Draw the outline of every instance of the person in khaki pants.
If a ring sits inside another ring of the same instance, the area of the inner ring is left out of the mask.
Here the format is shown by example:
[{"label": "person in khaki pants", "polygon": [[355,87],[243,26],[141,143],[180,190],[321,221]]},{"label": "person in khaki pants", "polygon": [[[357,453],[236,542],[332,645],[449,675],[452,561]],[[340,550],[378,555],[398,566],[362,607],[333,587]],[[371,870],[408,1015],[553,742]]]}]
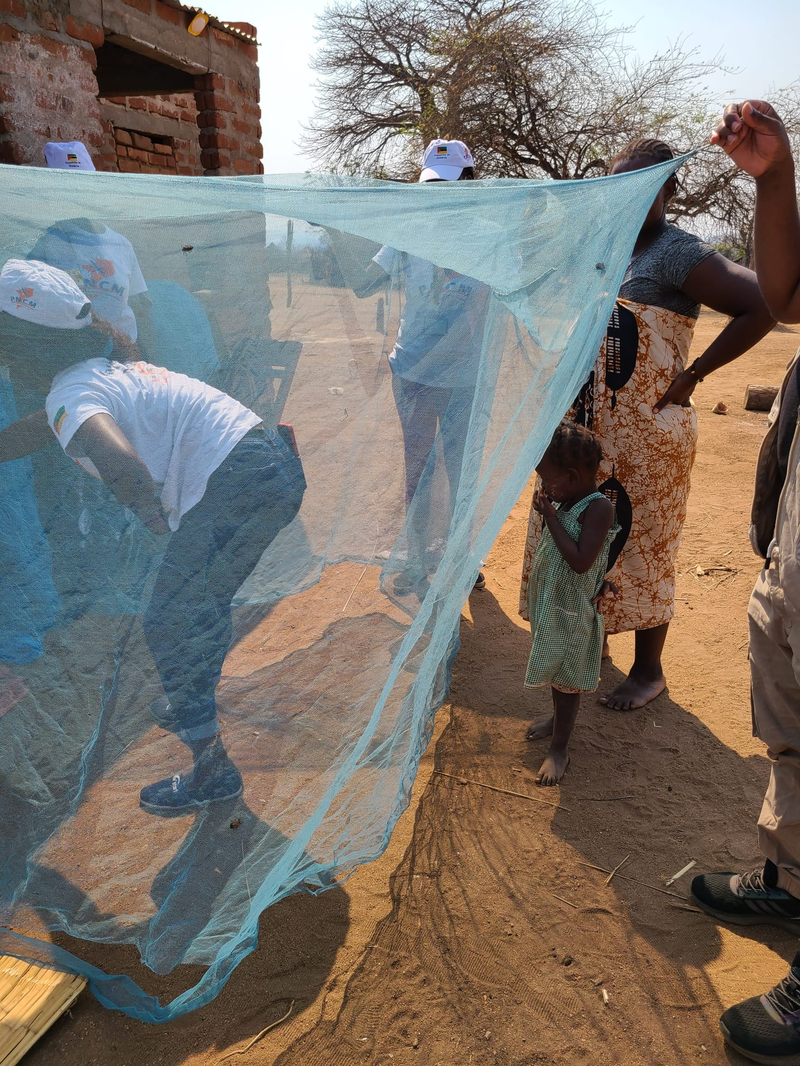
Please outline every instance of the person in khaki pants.
[{"label": "person in khaki pants", "polygon": [[[749,605],[751,685],[754,734],[766,743],[772,771],[758,824],[759,845],[766,862],[750,872],[705,874],[694,878],[691,891],[696,904],[715,917],[738,925],[775,924],[800,936],[800,431],[797,412],[800,405],[800,350],[787,371],[774,411],[774,418],[758,457],[751,532],[752,547],[766,560]],[[756,179],[755,239],[757,275],[762,294],[773,317],[785,323],[800,323],[800,230],[793,160],[785,127],[772,107],[761,100],[729,105],[711,140],[726,151],[734,163]],[[755,1063],[800,1066],[800,951],[786,976],[774,989],[729,1008],[719,1020],[728,1044]]]}]

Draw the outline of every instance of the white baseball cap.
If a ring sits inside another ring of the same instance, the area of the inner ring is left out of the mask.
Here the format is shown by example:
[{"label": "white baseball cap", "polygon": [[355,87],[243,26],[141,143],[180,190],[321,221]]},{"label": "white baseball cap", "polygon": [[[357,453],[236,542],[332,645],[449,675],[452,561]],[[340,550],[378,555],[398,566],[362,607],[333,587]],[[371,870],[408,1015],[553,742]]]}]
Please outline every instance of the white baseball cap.
[{"label": "white baseball cap", "polygon": [[418,181],[423,182],[437,179],[444,180],[458,180],[461,176],[463,169],[474,166],[472,154],[465,143],[457,140],[451,141],[439,139],[434,139],[426,148],[423,159],[423,168]]},{"label": "white baseball cap", "polygon": [[96,171],[95,166],[87,149],[82,142],[75,141],[71,142],[48,142],[44,148],[45,159],[48,168],[77,170]]},{"label": "white baseball cap", "polygon": [[68,274],[41,261],[9,259],[0,270],[0,310],[26,321],[53,328],[64,329],[80,329],[92,324],[91,305],[86,296]]}]

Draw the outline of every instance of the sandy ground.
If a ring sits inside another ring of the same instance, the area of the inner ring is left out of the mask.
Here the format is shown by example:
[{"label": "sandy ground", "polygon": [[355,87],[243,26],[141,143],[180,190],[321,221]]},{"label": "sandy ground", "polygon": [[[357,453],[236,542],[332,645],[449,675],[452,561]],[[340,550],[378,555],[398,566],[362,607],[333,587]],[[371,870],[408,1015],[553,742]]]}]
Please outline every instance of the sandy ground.
[{"label": "sandy ground", "polygon": [[[352,1063],[435,1066],[624,1064],[628,1066],[741,1063],[718,1038],[717,1019],[724,1006],[765,989],[784,975],[796,944],[788,934],[764,927],[751,931],[720,927],[684,904],[691,873],[664,891],[664,880],[695,859],[696,870],[739,869],[757,860],[755,824],[768,772],[761,745],[750,736],[745,606],[759,565],[747,546],[747,529],[753,467],[766,416],[743,411],[746,382],[777,383],[800,335],[777,330],[749,355],[699,387],[700,444],[681,556],[678,611],[665,655],[669,690],[644,711],[613,713],[587,699],[574,736],[571,766],[560,790],[543,793],[532,784],[545,746],[525,744],[525,725],[547,711],[548,694],[529,694],[521,685],[530,637],[516,612],[519,568],[528,510],[527,496],[514,508],[488,560],[486,592],[474,594],[465,610],[451,701],[439,714],[438,729],[422,765],[411,804],[383,857],[330,893],[288,898],[263,915],[259,950],[243,962],[215,1002],[169,1026],[147,1026],[105,1010],[87,993],[25,1059],[32,1066],[212,1066],[293,1008],[290,1017],[245,1053],[225,1060],[243,1066],[348,1066]],[[631,661],[632,641],[624,635],[612,641],[613,661],[605,663],[601,692],[613,686]],[[110,971],[133,970],[132,951],[87,946],[86,957]],[[705,314],[695,335],[697,354],[723,324],[719,316]],[[187,983],[179,973],[150,983],[166,999]],[[526,794],[529,799],[488,791],[476,780]],[[609,870],[628,857],[611,884],[597,867]],[[710,413],[719,398],[730,407],[725,418]]]}]

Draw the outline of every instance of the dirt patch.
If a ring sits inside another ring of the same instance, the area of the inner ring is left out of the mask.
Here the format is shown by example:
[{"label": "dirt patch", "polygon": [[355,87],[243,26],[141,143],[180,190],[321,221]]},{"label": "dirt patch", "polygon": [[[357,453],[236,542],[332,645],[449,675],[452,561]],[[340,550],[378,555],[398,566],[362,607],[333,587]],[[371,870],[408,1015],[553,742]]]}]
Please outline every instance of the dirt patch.
[{"label": "dirt patch", "polygon": [[[694,858],[697,869],[736,869],[757,859],[755,823],[768,774],[761,746],[750,734],[745,606],[759,566],[746,541],[754,461],[766,416],[743,411],[746,383],[778,383],[800,336],[777,330],[750,354],[697,388],[700,443],[679,565],[678,610],[666,651],[668,691],[643,711],[619,715],[587,699],[574,736],[571,766],[559,792],[542,794],[532,783],[545,746],[524,743],[526,723],[545,711],[550,696],[522,689],[530,634],[515,611],[528,506],[527,493],[508,519],[487,564],[487,591],[472,596],[464,615],[450,707],[440,713],[439,732],[423,764],[412,804],[384,857],[320,898],[296,896],[272,908],[262,919],[261,948],[240,966],[217,1001],[170,1026],[145,1026],[103,1009],[87,994],[29,1056],[31,1066],[89,1066],[94,1063],[210,1066],[295,1005],[291,1018],[246,1054],[227,1060],[235,1064],[428,1066],[565,1064],[671,1066],[740,1062],[723,1050],[716,1022],[724,1006],[765,989],[784,974],[795,944],[788,934],[766,928],[749,932],[718,926],[663,892],[664,880]],[[632,640],[625,635],[612,641],[613,661],[604,665],[601,693],[614,685],[631,660]],[[130,961],[127,952],[94,947],[91,960],[108,970]],[[724,322],[706,313],[699,324],[694,352],[698,355]],[[463,778],[532,795],[529,801],[458,783]],[[630,856],[610,886],[592,865],[610,869]],[[685,897],[691,873],[670,889]],[[729,405],[726,417],[711,413],[718,399]]]}]

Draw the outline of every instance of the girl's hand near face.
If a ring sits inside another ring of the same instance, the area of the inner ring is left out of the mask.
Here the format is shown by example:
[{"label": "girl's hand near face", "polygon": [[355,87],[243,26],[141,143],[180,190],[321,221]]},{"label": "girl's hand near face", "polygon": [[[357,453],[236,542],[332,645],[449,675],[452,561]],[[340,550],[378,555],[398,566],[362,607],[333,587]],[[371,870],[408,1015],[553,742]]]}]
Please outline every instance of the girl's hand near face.
[{"label": "girl's hand near face", "polygon": [[710,137],[710,142],[723,148],[737,166],[755,178],[759,178],[770,171],[792,166],[791,148],[785,126],[771,104],[760,100],[748,100],[741,103],[730,103],[724,112],[722,120]]},{"label": "girl's hand near face", "polygon": [[533,503],[533,509],[547,521],[558,521],[557,517],[557,513],[551,502],[543,490],[538,489],[534,492]]}]

